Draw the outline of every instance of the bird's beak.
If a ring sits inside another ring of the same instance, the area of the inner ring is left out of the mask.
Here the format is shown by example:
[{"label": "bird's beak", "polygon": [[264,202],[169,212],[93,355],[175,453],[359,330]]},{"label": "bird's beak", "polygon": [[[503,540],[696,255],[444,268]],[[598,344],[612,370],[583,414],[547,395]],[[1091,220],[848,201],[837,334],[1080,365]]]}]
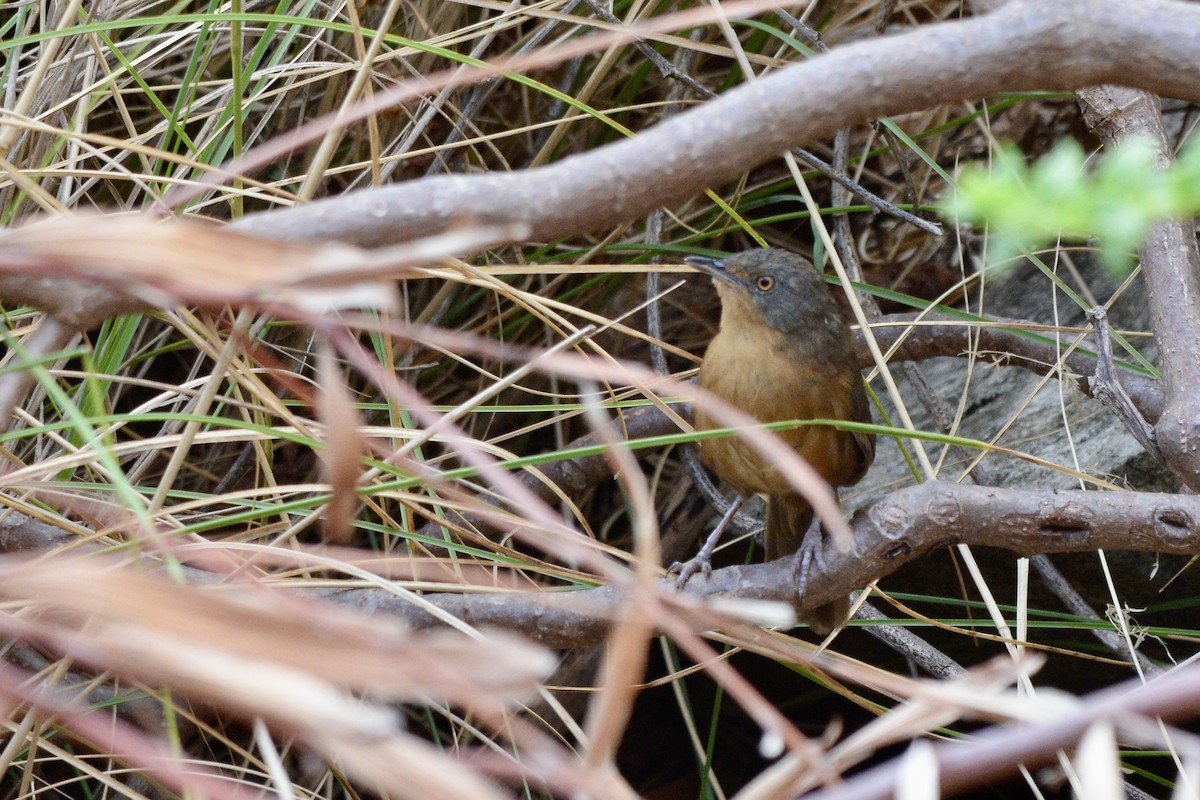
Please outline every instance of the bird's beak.
[{"label": "bird's beak", "polygon": [[737,282],[726,270],[726,265],[723,259],[700,256],[690,255],[683,258],[684,263],[692,266],[707,274],[715,279],[733,283]]}]

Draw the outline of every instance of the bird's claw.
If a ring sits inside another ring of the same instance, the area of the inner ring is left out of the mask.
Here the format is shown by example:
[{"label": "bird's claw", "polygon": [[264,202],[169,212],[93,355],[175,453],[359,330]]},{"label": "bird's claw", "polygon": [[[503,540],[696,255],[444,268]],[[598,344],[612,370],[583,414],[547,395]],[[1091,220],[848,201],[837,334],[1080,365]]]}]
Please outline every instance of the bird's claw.
[{"label": "bird's claw", "polygon": [[744,496],[738,495],[729,505],[715,529],[708,536],[696,556],[686,562],[676,562],[668,569],[668,574],[678,571],[678,576],[676,580],[676,590],[683,590],[689,579],[702,570],[706,578],[712,575],[712,559],[717,545],[723,532],[744,502]]},{"label": "bird's claw", "polygon": [[793,568],[793,579],[798,597],[803,598],[806,593],[809,573],[819,556],[818,548],[809,545],[806,537],[805,544],[797,551]]},{"label": "bird's claw", "polygon": [[823,562],[823,549],[825,544],[823,532],[818,519],[814,520],[804,535],[800,546],[796,553],[793,569],[793,580],[799,597],[803,598],[808,587],[809,575],[814,568],[821,569]]},{"label": "bird's claw", "polygon": [[[824,567],[824,536],[819,524],[815,523],[806,533],[794,560],[793,577],[798,599],[803,603],[807,593],[811,571],[815,568],[819,570]],[[845,625],[849,615],[849,597],[842,597],[803,612],[800,617],[815,633],[824,636]]]},{"label": "bird's claw", "polygon": [[710,577],[712,572],[711,557],[703,552],[685,562],[674,562],[668,570],[668,575],[676,574],[675,586],[676,590],[683,590],[690,579],[699,572],[703,572],[706,578]]}]

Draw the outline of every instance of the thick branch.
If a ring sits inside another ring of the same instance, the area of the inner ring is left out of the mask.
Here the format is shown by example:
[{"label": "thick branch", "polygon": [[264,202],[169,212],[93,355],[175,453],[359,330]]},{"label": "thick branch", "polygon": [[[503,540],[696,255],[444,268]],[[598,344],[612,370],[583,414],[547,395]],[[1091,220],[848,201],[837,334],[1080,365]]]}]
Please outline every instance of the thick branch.
[{"label": "thick branch", "polygon": [[[857,552],[826,551],[819,572],[809,573],[799,609],[812,609],[882,577],[935,549],[956,544],[1002,548],[1023,555],[1095,551],[1099,549],[1185,554],[1200,552],[1200,496],[1142,493],[1004,489],[945,483],[929,483],[895,492],[857,513],[851,522]],[[552,647],[576,647],[598,643],[607,629],[607,619],[620,609],[621,597],[612,587],[603,587],[575,592],[425,595],[425,600],[475,625],[517,629]],[[795,574],[791,558],[773,562],[716,569],[708,579],[697,575],[688,585],[688,594],[796,602]],[[358,589],[331,593],[337,602],[358,607],[370,613],[393,613],[420,627],[438,624],[432,616],[388,592]]]},{"label": "thick branch", "polygon": [[[1153,225],[1142,245],[1140,254],[1150,303],[1151,321],[1158,348],[1166,405],[1154,429],[1155,442],[1164,460],[1193,490],[1200,489],[1200,372],[1195,368],[1200,361],[1200,253],[1193,221],[1165,220]],[[1133,135],[1148,138],[1156,148],[1159,168],[1165,168],[1172,160],[1173,148],[1164,130],[1158,98],[1144,92],[1102,85],[1078,93],[1087,123],[1112,148]]]},{"label": "thick branch", "polygon": [[[851,124],[1001,92],[1072,89],[1114,81],[1175,97],[1200,101],[1200,52],[1193,32],[1200,28],[1200,9],[1193,4],[1158,0],[1016,0],[998,11],[978,18],[927,26],[906,33],[847,45],[730,91],[717,100],[672,117],[637,136],[537,169],[505,173],[438,176],[367,190],[298,207],[248,216],[233,225],[242,231],[283,239],[335,239],[373,247],[443,230],[457,220],[527,223],[532,240],[547,240],[607,228],[642,217],[659,207],[675,205],[734,178],[789,149],[827,137]],[[144,303],[112,292],[35,277],[9,275],[0,280],[0,296],[49,310],[82,328],[119,312],[143,309]]]},{"label": "thick branch", "polygon": [[852,44],[791,66],[728,92],[719,99],[672,117],[637,136],[538,169],[507,173],[437,176],[246,218],[239,228],[274,236],[345,239],[372,246],[439,231],[460,216],[485,222],[521,222],[532,226],[531,239],[549,239],[602,229],[645,216],[657,207],[675,205],[798,146],[831,136],[847,125],[1004,91],[1070,90],[1102,82],[1122,82],[1171,96],[1200,100],[1200,52],[1193,32],[1200,28],[1200,7],[1161,0],[1020,0],[984,17],[923,27],[900,35]]}]

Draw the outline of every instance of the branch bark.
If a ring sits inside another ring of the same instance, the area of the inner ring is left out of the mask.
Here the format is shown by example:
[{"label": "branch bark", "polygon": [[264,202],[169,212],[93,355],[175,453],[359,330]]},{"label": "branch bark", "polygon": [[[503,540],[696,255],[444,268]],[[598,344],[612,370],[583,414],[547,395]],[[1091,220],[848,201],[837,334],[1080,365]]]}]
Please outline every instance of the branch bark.
[{"label": "branch bark", "polygon": [[[1149,296],[1152,327],[1155,333],[1166,404],[1154,428],[1155,442],[1167,464],[1193,490],[1200,489],[1200,374],[1195,367],[1200,361],[1200,253],[1193,221],[1165,220],[1153,225],[1141,247],[1141,260]],[[1111,147],[1119,146],[1122,140],[1135,135],[1147,138],[1155,145],[1159,169],[1166,169],[1173,157],[1173,149],[1164,130],[1158,98],[1145,92],[1111,86],[1097,86],[1078,92],[1086,123]]]},{"label": "branch bark", "polygon": [[277,236],[344,239],[365,245],[378,245],[436,232],[462,217],[487,222],[520,222],[531,226],[531,239],[550,239],[606,228],[645,216],[657,207],[675,205],[786,152],[788,148],[830,136],[850,124],[1006,91],[1069,90],[1115,80],[1169,96],[1200,100],[1200,51],[1192,34],[1200,25],[1200,8],[1186,3],[1150,0],[1133,4],[1119,0],[1020,0],[980,18],[926,26],[906,33],[838,48],[727,92],[719,99],[672,117],[637,136],[538,169],[498,174],[436,176],[250,217],[238,224],[242,230]]},{"label": "branch bark", "polygon": [[[1041,374],[1059,372],[1085,394],[1093,396],[1086,378],[1096,371],[1096,359],[1094,355],[1076,350],[1064,359],[1061,353],[1066,349],[1022,335],[1022,321],[996,318],[969,329],[964,322],[943,314],[902,313],[884,316],[873,329],[881,348],[888,351],[899,341],[899,347],[892,356],[892,361],[917,361],[935,357],[974,355],[991,363],[1016,366]],[[1120,374],[1122,384],[1140,413],[1152,423],[1162,415],[1164,400],[1161,383],[1143,374],[1127,370]],[[856,340],[856,354],[861,367],[873,366],[873,360],[860,334]]]},{"label": "branch bark", "polygon": [[[797,600],[794,566],[790,558],[767,563],[717,569],[707,578],[696,576],[687,586],[687,595],[770,600],[794,604],[800,611],[812,609],[892,573],[936,548],[959,544],[1002,548],[1018,555],[1088,552],[1098,549],[1183,554],[1200,550],[1200,496],[1147,493],[1004,489],[935,482],[899,490],[856,513],[850,524],[857,544],[854,552],[825,551],[820,571],[808,574],[805,597]],[[472,624],[516,629],[551,647],[580,647],[600,642],[607,628],[607,620],[620,609],[621,594],[611,586],[570,592],[534,592],[425,595],[424,600]],[[433,616],[389,592],[370,589],[330,590],[330,598],[370,613],[394,613],[418,627],[440,624]]]}]

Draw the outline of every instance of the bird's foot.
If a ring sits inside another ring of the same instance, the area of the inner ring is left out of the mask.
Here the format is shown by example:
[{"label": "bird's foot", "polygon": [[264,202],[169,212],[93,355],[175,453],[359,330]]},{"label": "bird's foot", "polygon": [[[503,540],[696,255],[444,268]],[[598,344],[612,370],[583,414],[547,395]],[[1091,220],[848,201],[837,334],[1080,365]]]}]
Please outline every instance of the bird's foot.
[{"label": "bird's foot", "polygon": [[697,573],[702,571],[707,578],[711,574],[712,568],[711,564],[714,551],[725,529],[743,504],[745,497],[739,496],[733,500],[714,530],[709,535],[697,555],[686,562],[675,562],[668,570],[669,575],[678,572],[676,580],[676,589],[681,590],[685,587],[689,579]]},{"label": "bird's foot", "polygon": [[[823,563],[824,533],[818,520],[814,521],[804,536],[801,546],[796,555],[794,570],[794,579],[798,596],[802,602],[807,592],[810,574],[815,569],[819,571]],[[825,636],[846,623],[849,617],[849,600],[847,596],[801,612],[801,618],[818,635]]]},{"label": "bird's foot", "polygon": [[696,556],[685,562],[674,562],[668,570],[668,575],[675,575],[675,589],[683,590],[690,578],[701,571],[706,578],[711,575],[712,570],[711,559],[712,553],[702,549]]}]

